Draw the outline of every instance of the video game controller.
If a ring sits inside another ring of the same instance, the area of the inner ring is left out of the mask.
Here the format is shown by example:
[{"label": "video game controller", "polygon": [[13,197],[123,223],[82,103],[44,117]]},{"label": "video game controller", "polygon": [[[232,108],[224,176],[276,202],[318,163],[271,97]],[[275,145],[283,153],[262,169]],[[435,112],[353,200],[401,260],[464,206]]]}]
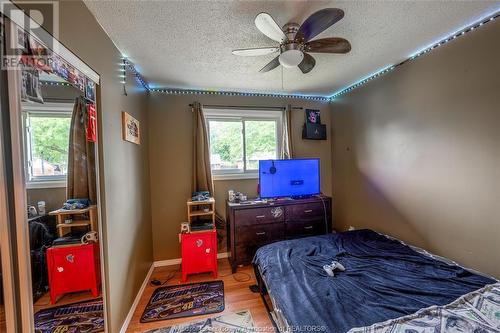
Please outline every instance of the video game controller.
[{"label": "video game controller", "polygon": [[345,267],[339,262],[337,261],[333,261],[331,267],[332,265],[332,270],[334,271],[336,270],[341,271],[345,271]]},{"label": "video game controller", "polygon": [[334,276],[334,273],[331,265],[324,265],[323,268],[328,275],[332,277]]},{"label": "video game controller", "polygon": [[334,277],[335,274],[333,273],[336,271],[345,271],[345,268],[340,262],[336,261],[331,261],[333,262],[329,265],[324,265],[323,268],[328,275],[332,277]]}]

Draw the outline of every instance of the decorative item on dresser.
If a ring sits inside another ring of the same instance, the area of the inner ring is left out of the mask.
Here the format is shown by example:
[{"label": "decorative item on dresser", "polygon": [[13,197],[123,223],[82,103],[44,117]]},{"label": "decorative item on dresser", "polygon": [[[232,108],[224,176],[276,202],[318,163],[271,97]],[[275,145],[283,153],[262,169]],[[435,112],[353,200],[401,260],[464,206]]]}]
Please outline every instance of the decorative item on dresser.
[{"label": "decorative item on dresser", "polygon": [[247,204],[238,204],[227,202],[226,211],[228,249],[232,252],[229,258],[233,274],[238,265],[250,264],[257,249],[263,245],[287,239],[291,239],[323,234],[331,232],[332,228],[331,218],[332,214],[332,198],[325,196],[315,196],[310,198],[298,199],[287,199]]}]

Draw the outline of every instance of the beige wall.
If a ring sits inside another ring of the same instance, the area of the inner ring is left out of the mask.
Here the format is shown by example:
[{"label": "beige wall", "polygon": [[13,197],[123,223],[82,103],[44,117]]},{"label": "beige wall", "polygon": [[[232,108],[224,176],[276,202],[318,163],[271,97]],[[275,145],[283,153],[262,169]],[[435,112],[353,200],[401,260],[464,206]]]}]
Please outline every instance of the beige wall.
[{"label": "beige wall", "polygon": [[338,226],[345,229],[350,225],[360,228],[371,228],[394,236],[455,260],[462,264],[500,277],[500,74],[499,70],[500,48],[500,22],[494,22],[456,40],[336,100],[333,106],[333,184],[335,203],[334,215]]},{"label": "beige wall", "polygon": [[36,207],[38,212],[38,205],[37,205],[39,201],[45,201],[47,213],[54,210],[61,208],[63,204],[66,200],[66,187],[62,187],[58,188],[28,189],[27,192],[27,201],[28,205],[32,205]]},{"label": "beige wall", "polygon": [[64,44],[97,72],[101,75],[101,103],[98,107],[101,165],[101,184],[104,219],[104,225],[108,296],[110,332],[118,332],[143,281],[152,262],[152,247],[149,182],[148,147],[148,136],[144,135],[142,145],[136,145],[123,141],[121,135],[121,112],[126,111],[139,120],[143,133],[148,133],[146,93],[133,77],[128,77],[127,91],[129,96],[124,96],[117,69],[121,54],[85,6],[82,1],[60,1],[60,33],[59,38]]},{"label": "beige wall", "polygon": [[[171,259],[180,257],[180,249],[177,236],[180,229],[180,223],[186,220],[186,200],[191,194],[192,156],[192,114],[189,110],[189,104],[196,101],[206,104],[246,106],[286,106],[289,102],[292,106],[321,109],[322,123],[327,123],[329,132],[330,118],[330,108],[329,104],[295,100],[286,100],[254,97],[204,96],[174,96],[157,93],[151,93],[149,111],[150,172],[151,176],[151,196],[153,227],[153,244],[155,260]],[[331,136],[328,131],[328,140],[322,141],[302,140],[301,131],[304,120],[304,112],[300,110],[292,110],[292,129],[294,153],[296,157],[321,157],[321,166],[322,190],[326,195],[331,195]],[[225,217],[225,201],[227,197],[227,189],[233,189],[246,193],[250,196],[256,196],[257,179],[246,180],[214,181],[217,211]],[[225,252],[225,242],[223,241],[219,250]]]}]

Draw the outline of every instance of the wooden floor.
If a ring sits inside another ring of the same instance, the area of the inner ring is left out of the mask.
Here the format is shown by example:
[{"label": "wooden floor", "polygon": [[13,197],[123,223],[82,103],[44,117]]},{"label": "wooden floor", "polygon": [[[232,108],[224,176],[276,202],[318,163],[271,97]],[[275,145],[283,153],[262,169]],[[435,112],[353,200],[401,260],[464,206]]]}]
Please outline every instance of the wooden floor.
[{"label": "wooden floor", "polygon": [[82,292],[70,293],[58,296],[56,304],[50,304],[50,293],[48,292],[38,299],[34,305],[34,313],[35,313],[43,309],[60,306],[62,305],[95,299],[90,291],[86,291]]},{"label": "wooden floor", "polygon": [[[249,310],[253,318],[255,326],[259,328],[258,332],[275,332],[266,310],[265,306],[261,298],[260,294],[250,292],[249,286],[256,283],[255,277],[251,266],[247,266],[239,269],[235,275],[231,275],[231,270],[227,259],[219,259],[219,275],[218,279],[224,281],[225,303],[225,310],[223,313],[233,312],[241,310]],[[140,318],[153,292],[157,287],[149,284],[141,297],[140,301],[129,325],[127,332],[143,332],[152,329],[171,326],[176,324],[190,322],[209,317],[220,315],[216,314],[160,321],[144,324],[140,323]],[[181,279],[180,266],[167,266],[155,268],[153,273],[151,279],[157,279],[164,282],[168,276],[175,274],[171,280],[165,285],[175,285],[182,284]],[[213,275],[209,272],[208,274],[189,275],[187,283],[207,281],[214,280]],[[249,280],[244,282],[238,282],[238,281]]]}]

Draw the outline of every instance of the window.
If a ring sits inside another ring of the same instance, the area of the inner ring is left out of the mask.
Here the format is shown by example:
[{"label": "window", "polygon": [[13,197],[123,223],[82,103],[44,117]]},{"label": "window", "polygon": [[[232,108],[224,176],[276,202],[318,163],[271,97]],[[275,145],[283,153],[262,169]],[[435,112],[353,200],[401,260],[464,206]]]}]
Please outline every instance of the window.
[{"label": "window", "polygon": [[242,178],[258,178],[258,168],[259,160],[278,158],[280,149],[281,121],[281,111],[248,111],[218,110],[204,110],[209,134],[211,168],[215,179]]},{"label": "window", "polygon": [[72,109],[72,104],[51,104],[38,105],[24,104],[23,109],[24,157],[27,185],[28,188],[41,187],[62,187],[66,186],[66,181],[68,162],[68,152],[70,128]]}]

